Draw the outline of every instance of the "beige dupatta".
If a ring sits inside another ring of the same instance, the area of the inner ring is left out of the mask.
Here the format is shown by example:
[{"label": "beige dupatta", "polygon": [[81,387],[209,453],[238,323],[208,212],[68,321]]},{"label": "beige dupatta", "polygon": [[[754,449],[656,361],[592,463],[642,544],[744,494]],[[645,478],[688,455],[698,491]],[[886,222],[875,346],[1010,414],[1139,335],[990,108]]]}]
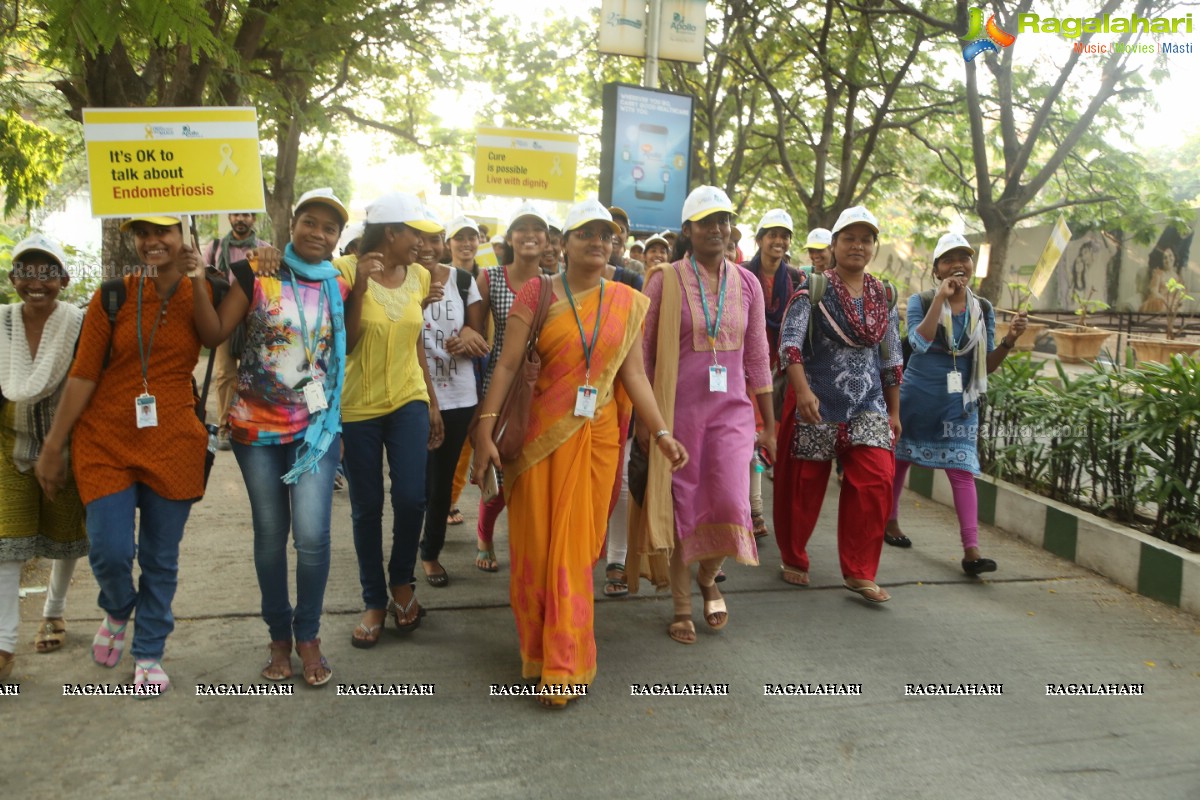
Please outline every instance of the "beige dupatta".
[{"label": "beige dupatta", "polygon": [[[633,497],[629,498],[627,573],[630,592],[637,595],[641,578],[646,577],[657,590],[669,586],[669,562],[675,543],[675,528],[672,474],[666,457],[652,444],[649,456],[649,470],[644,508]],[[682,287],[674,264],[661,264],[651,269],[646,276],[647,283],[655,273],[662,272],[662,288],[657,328],[656,359],[653,380],[654,397],[668,428],[673,428],[676,393],[680,358],[679,327],[681,323]]]}]

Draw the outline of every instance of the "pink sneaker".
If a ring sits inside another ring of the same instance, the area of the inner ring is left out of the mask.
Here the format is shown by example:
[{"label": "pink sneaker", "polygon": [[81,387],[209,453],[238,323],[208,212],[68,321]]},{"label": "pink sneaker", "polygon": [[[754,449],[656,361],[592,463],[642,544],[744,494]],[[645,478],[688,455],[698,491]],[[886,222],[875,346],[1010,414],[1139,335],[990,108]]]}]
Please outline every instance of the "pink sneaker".
[{"label": "pink sneaker", "polygon": [[125,645],[125,634],[128,620],[119,621],[107,614],[93,640],[93,659],[97,664],[110,668],[115,667],[119,661]]}]

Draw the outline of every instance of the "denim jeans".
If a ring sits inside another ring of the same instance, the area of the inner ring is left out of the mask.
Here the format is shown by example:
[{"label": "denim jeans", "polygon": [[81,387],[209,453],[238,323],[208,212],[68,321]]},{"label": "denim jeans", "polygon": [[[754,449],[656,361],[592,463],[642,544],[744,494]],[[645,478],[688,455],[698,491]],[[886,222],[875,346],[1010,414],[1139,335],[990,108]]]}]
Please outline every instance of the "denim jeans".
[{"label": "denim jeans", "polygon": [[[243,475],[251,506],[254,535],[254,559],[261,595],[261,612],[273,641],[292,640],[309,641],[318,637],[324,596],[330,567],[330,533],[333,480],[340,453],[339,441],[335,439],[315,470],[303,474],[294,485],[284,484],[280,478],[292,468],[303,441],[274,445],[245,445],[233,441],[233,451]],[[296,551],[296,606],[292,607],[289,594],[287,549],[290,530]]]},{"label": "denim jeans", "polygon": [[[100,587],[98,605],[117,620],[127,620],[137,612],[131,651],[134,658],[161,660],[166,640],[175,627],[171,607],[177,585],[179,545],[194,500],[165,500],[145,484],[137,483],[121,491],[100,498],[86,504],[86,524],[90,545],[89,559],[95,580]],[[140,568],[138,587],[134,587],[132,572],[135,554]],[[135,512],[140,512],[140,529],[135,533]]]},{"label": "denim jeans", "polygon": [[[351,503],[354,540],[359,566],[363,601],[367,609],[386,609],[390,598],[389,588],[413,584],[417,553],[425,507],[426,456],[430,426],[428,403],[415,400],[388,414],[367,420],[343,423],[344,457]],[[393,515],[392,547],[386,575],[383,566],[383,480],[381,468],[385,454],[391,481],[391,500]]]},{"label": "denim jeans", "polygon": [[425,521],[425,532],[420,547],[421,558],[426,561],[437,561],[444,545],[455,471],[467,436],[467,429],[476,409],[474,405],[469,407],[442,411],[445,435],[442,446],[428,453],[426,474],[427,510]]}]

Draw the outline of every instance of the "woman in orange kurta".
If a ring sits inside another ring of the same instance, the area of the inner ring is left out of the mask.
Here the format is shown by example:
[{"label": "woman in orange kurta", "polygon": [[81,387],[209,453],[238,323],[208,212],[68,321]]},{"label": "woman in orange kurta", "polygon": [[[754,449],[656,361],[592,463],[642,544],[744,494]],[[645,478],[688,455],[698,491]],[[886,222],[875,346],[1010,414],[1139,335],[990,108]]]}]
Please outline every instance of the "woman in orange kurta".
[{"label": "woman in orange kurta", "polygon": [[675,470],[686,464],[687,454],[666,428],[642,366],[641,329],[648,303],[645,297],[625,285],[601,279],[618,229],[607,210],[594,199],[573,206],[564,222],[567,267],[562,275],[526,283],[513,304],[505,344],[481,412],[475,440],[475,477],[480,480],[489,466],[502,466],[491,436],[496,417],[522,362],[540,292],[551,291],[551,306],[536,346],[541,361],[524,448],[517,461],[503,465],[510,522],[510,598],[518,628],[523,678],[539,678],[538,699],[546,707],[561,708],[573,697],[584,695],[597,670],[593,623],[592,566],[602,549],[614,482],[619,471],[621,396],[627,395]]}]

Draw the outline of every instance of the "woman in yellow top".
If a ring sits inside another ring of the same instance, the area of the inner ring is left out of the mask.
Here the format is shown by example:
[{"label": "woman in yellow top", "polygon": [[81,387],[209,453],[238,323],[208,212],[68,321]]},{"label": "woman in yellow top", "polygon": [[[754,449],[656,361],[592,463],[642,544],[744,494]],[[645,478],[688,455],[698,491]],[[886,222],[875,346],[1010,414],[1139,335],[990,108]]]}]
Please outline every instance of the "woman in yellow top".
[{"label": "woman in yellow top", "polygon": [[[411,194],[391,193],[369,204],[358,257],[348,255],[334,263],[353,289],[346,301],[346,349],[348,354],[342,402],[344,462],[349,484],[353,527],[365,612],[351,639],[354,647],[369,648],[377,643],[388,611],[393,613],[398,631],[407,632],[419,627],[422,611],[415,598],[414,574],[425,506],[426,451],[442,444],[442,423],[424,354],[422,304],[430,290],[430,273],[417,263],[423,232],[438,232],[441,226],[427,218],[419,200]],[[393,520],[392,548],[385,575],[383,556],[383,479],[381,465],[385,454],[390,473]]]},{"label": "woman in yellow top", "polygon": [[657,406],[642,363],[642,326],[649,300],[628,286],[602,279],[617,228],[607,210],[594,199],[573,206],[564,222],[566,269],[558,275],[527,281],[514,302],[504,346],[482,407],[475,438],[475,474],[478,480],[488,468],[502,466],[491,435],[503,400],[519,372],[541,291],[551,291],[551,305],[536,345],[541,360],[524,447],[518,460],[503,465],[510,522],[510,599],[517,623],[524,678],[539,678],[539,700],[548,707],[562,708],[571,697],[585,693],[596,672],[596,649],[593,628],[592,566],[601,553],[619,462],[619,406],[631,403],[657,443],[659,454],[675,471],[687,463],[687,453],[671,435]]}]

